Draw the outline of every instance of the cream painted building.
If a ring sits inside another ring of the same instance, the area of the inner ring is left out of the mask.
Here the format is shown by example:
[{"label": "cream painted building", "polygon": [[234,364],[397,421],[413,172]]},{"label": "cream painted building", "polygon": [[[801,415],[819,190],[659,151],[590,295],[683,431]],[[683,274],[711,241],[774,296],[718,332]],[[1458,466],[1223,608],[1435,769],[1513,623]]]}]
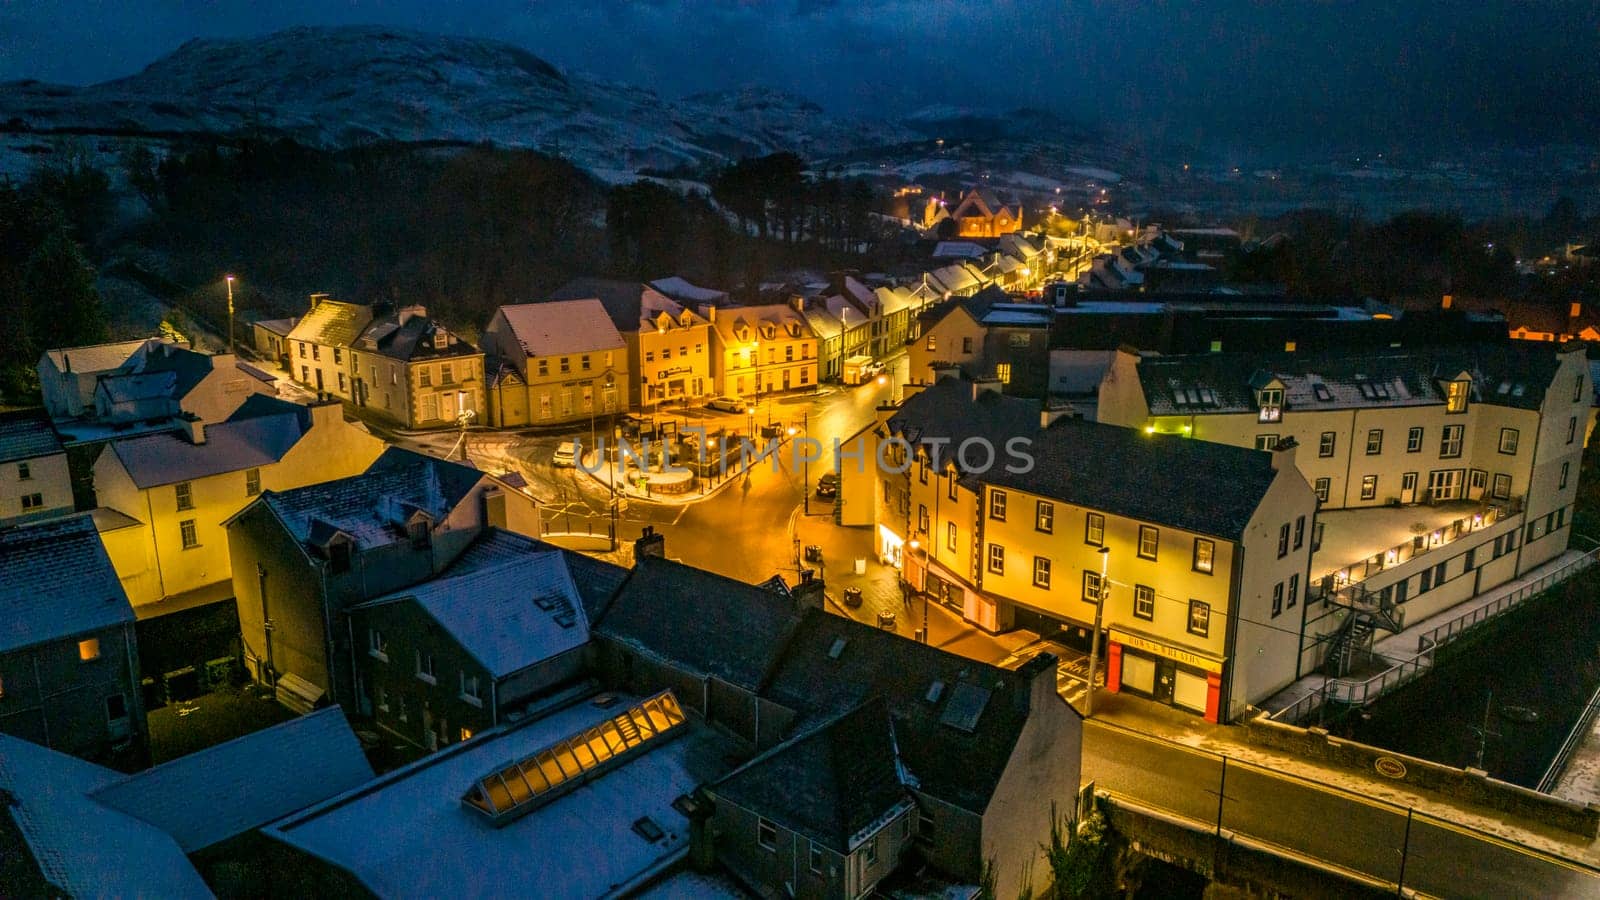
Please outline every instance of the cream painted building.
[{"label": "cream painted building", "polygon": [[[860,455],[877,486],[874,499],[878,551],[909,583],[988,631],[1065,629],[1064,640],[1088,649],[1104,572],[1103,647],[1108,689],[1125,690],[1220,721],[1231,720],[1298,677],[1299,627],[1316,513],[1316,499],[1293,463],[1294,448],[1268,453],[1142,433],[1058,415],[1033,401],[999,395],[995,386],[947,378],[912,395],[883,422],[883,441],[867,428],[846,452]],[[853,457],[840,460],[847,489],[859,477]]]},{"label": "cream painted building", "polygon": [[568,283],[550,295],[552,301],[598,299],[627,346],[628,370],[633,376],[630,393],[634,407],[651,409],[665,402],[694,402],[709,399],[718,393],[713,371],[714,347],[709,320],[652,287],[639,282],[580,277]]},{"label": "cream painted building", "polygon": [[113,442],[102,450],[93,470],[97,520],[116,571],[132,603],[137,608],[190,592],[215,588],[217,600],[229,595],[231,572],[223,522],[265,489],[283,490],[359,473],[383,451],[383,442],[346,422],[338,402],[303,406],[263,396],[249,402],[224,423],[188,422],[184,433],[160,433]]},{"label": "cream painted building", "polygon": [[358,391],[349,374],[349,349],[374,318],[373,308],[368,305],[334,300],[325,292],[310,295],[310,308],[289,333],[287,340],[289,355],[288,367],[293,380],[311,390],[349,402],[357,400]]},{"label": "cream painted building", "polygon": [[740,398],[810,388],[818,382],[818,340],[803,315],[785,303],[723,308],[708,307],[716,351],[712,369],[722,395]]},{"label": "cream painted building", "polygon": [[493,360],[489,388],[490,424],[496,427],[572,423],[624,412],[630,407],[628,348],[598,298],[501,306],[483,333],[482,346]]},{"label": "cream painted building", "polygon": [[67,454],[43,408],[0,412],[0,527],[72,513],[74,504]]},{"label": "cream painted building", "polygon": [[921,325],[920,334],[909,346],[909,378],[914,383],[932,384],[937,378],[939,369],[953,366],[969,376],[979,376],[983,361],[987,330],[980,320],[996,300],[1004,300],[1004,295],[984,292],[976,295],[960,297],[929,307],[920,315]]}]

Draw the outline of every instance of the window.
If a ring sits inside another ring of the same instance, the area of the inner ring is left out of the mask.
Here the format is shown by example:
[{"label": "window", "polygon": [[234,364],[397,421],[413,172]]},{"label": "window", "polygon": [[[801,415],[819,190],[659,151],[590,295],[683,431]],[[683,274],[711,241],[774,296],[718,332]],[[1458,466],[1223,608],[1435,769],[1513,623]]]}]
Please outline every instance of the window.
[{"label": "window", "polygon": [[1004,574],[1004,559],[1005,555],[1004,546],[997,544],[990,544],[988,551],[988,571],[997,574]]},{"label": "window", "polygon": [[387,662],[387,643],[380,629],[368,627],[368,641],[369,655],[380,660]]},{"label": "window", "polygon": [[933,840],[936,831],[935,820],[926,809],[918,808],[917,834],[920,841],[929,842]]},{"label": "window", "polygon": [[[440,369],[442,385],[449,385],[454,382],[453,371],[453,363],[442,363]],[[587,356],[584,357],[585,365],[587,369]]]},{"label": "window", "polygon": [[763,848],[775,852],[777,847],[777,830],[775,824],[763,818],[758,818],[757,829],[757,836],[758,844]]},{"label": "window", "polygon": [[198,542],[196,520],[192,519],[188,519],[180,521],[180,533],[182,549],[186,550],[195,548],[199,546]]},{"label": "window", "polygon": [[1574,442],[1576,433],[1577,417],[1570,417],[1567,430],[1566,444],[1571,444]]},{"label": "window", "polygon": [[823,853],[818,844],[814,842],[809,842],[808,867],[812,873],[820,873],[823,871],[824,859]]},{"label": "window", "polygon": [[877,845],[877,835],[876,834],[866,839],[862,846],[864,867],[870,867],[876,864],[878,860]]},{"label": "window", "polygon": [[430,684],[436,684],[436,679],[433,654],[418,649],[415,653],[415,673],[418,678]]},{"label": "window", "polygon": [[460,698],[474,705],[479,705],[481,702],[479,677],[475,674],[470,675],[463,671],[459,675],[460,687]]},{"label": "window", "polygon": [[645,362],[654,362],[655,354],[653,350],[645,351]]},{"label": "window", "polygon": [[1575,377],[1574,385],[1573,402],[1578,402],[1582,399],[1584,380],[1584,376],[1580,374]]},{"label": "window", "polygon": [[1463,380],[1449,382],[1446,386],[1446,413],[1460,413],[1466,411],[1470,390],[1470,381]]},{"label": "window", "polygon": [[951,551],[956,551],[958,543],[958,533],[956,524],[948,521],[946,530],[947,536],[947,549]]},{"label": "window", "polygon": [[1137,555],[1141,558],[1155,560],[1157,556],[1159,537],[1158,529],[1152,526],[1140,525]]},{"label": "window", "polygon": [[1271,612],[1271,616],[1275,618],[1282,613],[1283,606],[1284,584],[1280,582],[1273,585]]},{"label": "window", "polygon": [[1098,603],[1102,597],[1103,582],[1099,573],[1091,570],[1085,570],[1083,574],[1083,601],[1091,603]]},{"label": "window", "polygon": [[471,729],[462,727],[459,732],[459,741],[464,742],[471,739],[474,733]]},{"label": "window", "polygon": [[1374,475],[1367,475],[1362,477],[1360,499],[1363,500],[1371,500],[1375,499],[1378,476]]},{"label": "window", "polygon": [[1134,591],[1134,597],[1133,616],[1148,621],[1153,620],[1155,604],[1155,593],[1152,587],[1144,585],[1136,585]]},{"label": "window", "polygon": [[1053,503],[1045,501],[1036,501],[1036,530],[1048,534],[1053,533]]},{"label": "window", "polygon": [[1441,431],[1440,458],[1456,458],[1461,456],[1464,425],[1447,425]]},{"label": "window", "polygon": [[1306,521],[1306,517],[1302,515],[1296,518],[1293,545],[1295,549],[1300,549],[1303,545]]},{"label": "window", "polygon": [[1203,637],[1208,636],[1209,628],[1210,608],[1209,604],[1199,600],[1191,599],[1189,605],[1189,613],[1187,629],[1189,633]]},{"label": "window", "polygon": [[346,382],[346,375],[342,372],[337,373],[337,381],[338,389],[342,392],[347,391]]},{"label": "window", "polygon": [[1514,455],[1517,453],[1519,441],[1519,430],[1511,428],[1502,428],[1500,432],[1499,443],[1499,452],[1503,454]]},{"label": "window", "polygon": [[962,352],[965,354],[969,354],[973,352],[973,338],[969,337],[962,337]]},{"label": "window", "polygon": [[1286,556],[1289,550],[1290,532],[1290,524],[1286,522],[1281,525],[1278,538],[1277,551],[1277,555],[1280,559]]},{"label": "window", "polygon": [[1510,474],[1498,473],[1494,475],[1492,484],[1491,495],[1494,499],[1509,500],[1511,485],[1511,478]]},{"label": "window", "polygon": [[1367,434],[1366,455],[1376,455],[1382,453],[1383,433],[1382,429],[1369,429]]},{"label": "window", "polygon": [[929,529],[929,516],[926,504],[918,504],[918,513],[917,528],[920,533],[927,533]]},{"label": "window", "polygon": [[926,345],[926,350],[930,352],[936,351],[937,347],[936,335],[931,333],[927,336]]},{"label": "window", "polygon": [[948,499],[954,501],[958,499],[957,490],[957,476],[953,471],[948,475],[947,495]]},{"label": "window", "polygon": [[1321,433],[1319,444],[1319,457],[1326,458],[1333,457],[1335,453],[1336,441],[1336,433],[1330,431]]},{"label": "window", "polygon": [[192,490],[192,483],[185,481],[174,485],[176,509],[182,511],[194,509]]},{"label": "window", "polygon": [[338,347],[333,347],[333,360],[336,364],[342,362],[342,349]]},{"label": "window", "polygon": [[1192,570],[1209,574],[1213,572],[1214,564],[1215,544],[1211,539],[1195,538]]},{"label": "window", "polygon": [[1086,515],[1085,543],[1094,546],[1104,546],[1104,540],[1105,520],[1103,515],[1091,512]]},{"label": "window", "polygon": [[88,638],[79,641],[77,645],[78,651],[78,656],[81,662],[86,662],[95,660],[100,657],[100,643],[98,638]]},{"label": "window", "polygon": [[1011,363],[1000,363],[996,365],[996,376],[1002,384],[1009,384],[1011,376]]},{"label": "window", "polygon": [[24,512],[42,508],[43,504],[42,493],[37,493],[26,494],[21,496],[21,507]]},{"label": "window", "polygon": [[298,342],[298,354],[300,358],[304,359],[307,354],[306,342]]},{"label": "window", "polygon": [[538,359],[538,375],[544,377],[549,375],[549,359]]},{"label": "window", "polygon": [[125,696],[119,693],[107,696],[105,700],[106,712],[108,722],[115,723],[128,717],[128,712]]},{"label": "window", "polygon": [[1331,483],[1331,479],[1326,477],[1315,478],[1314,487],[1314,492],[1320,502],[1325,503],[1328,501]]},{"label": "window", "polygon": [[260,468],[251,468],[246,470],[245,477],[245,491],[247,496],[257,496],[261,491]]},{"label": "window", "polygon": [[1046,589],[1050,588],[1051,572],[1051,561],[1048,557],[1035,556],[1033,566],[1033,586]]},{"label": "window", "polygon": [[571,370],[570,357],[564,356],[559,358],[559,370],[561,374],[569,374]]},{"label": "window", "polygon": [[1566,489],[1569,478],[1570,462],[1563,462],[1561,468],[1558,489]]},{"label": "window", "polygon": [[313,344],[311,347],[313,360],[320,360],[320,346]]},{"label": "window", "polygon": [[990,518],[997,521],[1005,521],[1007,496],[1004,491],[996,490],[991,490],[990,494],[989,513]]},{"label": "window", "polygon": [[1258,396],[1260,409],[1258,418],[1259,422],[1277,422],[1281,420],[1283,401],[1283,390],[1279,388],[1269,388],[1260,390]]},{"label": "window", "polygon": [[1299,581],[1299,574],[1295,573],[1290,576],[1288,584],[1286,607],[1291,609],[1295,607],[1298,599]]},{"label": "window", "polygon": [[31,468],[29,462],[20,462],[17,467],[19,480],[24,481],[31,480]]},{"label": "window", "polygon": [[421,366],[418,368],[419,376],[419,383],[421,387],[432,387],[432,371],[430,366]]},{"label": "window", "polygon": [[1424,429],[1421,427],[1413,427],[1408,430],[1407,447],[1406,453],[1416,453],[1421,451],[1423,443],[1423,435]]},{"label": "window", "polygon": [[919,460],[918,464],[919,478],[919,483],[926,485],[928,482],[928,475],[929,467],[926,461]]},{"label": "window", "polygon": [[1255,439],[1255,450],[1271,451],[1275,449],[1279,442],[1279,435],[1275,434],[1258,434]]}]

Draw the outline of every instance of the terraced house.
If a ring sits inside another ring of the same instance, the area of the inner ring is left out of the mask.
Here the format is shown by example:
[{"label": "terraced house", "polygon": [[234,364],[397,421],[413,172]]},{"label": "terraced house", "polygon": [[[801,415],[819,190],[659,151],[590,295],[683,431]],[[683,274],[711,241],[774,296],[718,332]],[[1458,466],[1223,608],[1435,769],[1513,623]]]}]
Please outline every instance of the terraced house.
[{"label": "terraced house", "polygon": [[689,402],[714,397],[717,387],[712,371],[713,348],[710,321],[649,285],[637,282],[592,278],[574,279],[551,294],[550,301],[598,299],[627,346],[628,370],[634,379],[629,391],[635,406],[648,409],[665,402]]},{"label": "terraced house", "polygon": [[374,319],[348,349],[349,373],[354,403],[404,427],[414,429],[446,427],[464,420],[475,423],[484,408],[484,353],[431,318],[422,306],[409,306]]},{"label": "terraced house", "polygon": [[626,411],[630,405],[629,348],[599,298],[500,306],[484,332],[481,342],[490,359],[489,398],[490,425],[501,427],[571,423]]},{"label": "terraced house", "polygon": [[[1317,501],[1295,466],[1292,445],[1271,453],[1162,436],[1077,419],[998,392],[998,385],[946,378],[910,396],[882,425],[885,464],[858,471],[845,459],[842,478],[874,477],[879,556],[901,568],[906,581],[988,631],[1065,629],[1065,639],[1087,651],[1097,610],[1102,618],[1108,689],[1129,691],[1219,721],[1228,721],[1298,677],[1297,631],[1274,623],[1303,601]],[[869,462],[878,454],[877,427],[864,430],[855,449]]]},{"label": "terraced house", "polygon": [[811,387],[818,381],[818,339],[801,313],[784,303],[721,309],[707,308],[714,331],[717,353],[713,362],[713,372],[724,396],[750,397]]}]

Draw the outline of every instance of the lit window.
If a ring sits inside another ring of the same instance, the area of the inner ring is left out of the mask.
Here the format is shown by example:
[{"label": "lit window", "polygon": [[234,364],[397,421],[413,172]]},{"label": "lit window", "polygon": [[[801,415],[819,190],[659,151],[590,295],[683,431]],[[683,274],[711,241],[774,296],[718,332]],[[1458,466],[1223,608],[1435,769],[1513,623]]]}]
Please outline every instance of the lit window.
[{"label": "lit window", "polygon": [[471,739],[474,733],[471,729],[465,728],[461,728],[459,732],[459,740],[464,742]]},{"label": "lit window", "polygon": [[1009,384],[1011,377],[1011,363],[999,363],[996,367],[996,375],[999,381],[1003,384]]},{"label": "lit window", "polygon": [[1208,636],[1209,630],[1210,605],[1202,601],[1191,599],[1189,610],[1188,629],[1189,633],[1204,637]]},{"label": "lit window", "polygon": [[1367,475],[1362,477],[1360,499],[1365,501],[1375,499],[1378,476],[1374,475]]},{"label": "lit window", "polygon": [[1451,413],[1457,413],[1464,412],[1467,408],[1470,390],[1470,381],[1461,380],[1447,383],[1446,388],[1446,412]]},{"label": "lit window", "polygon": [[1036,530],[1048,534],[1053,532],[1053,503],[1045,501],[1036,501]]},{"label": "lit window", "polygon": [[78,654],[80,661],[86,662],[95,660],[100,657],[100,643],[98,638],[88,638],[78,642]]},{"label": "lit window", "polygon": [[1155,560],[1157,556],[1159,537],[1158,529],[1152,526],[1140,525],[1139,532],[1138,557],[1146,559]]},{"label": "lit window", "polygon": [[936,351],[936,335],[930,333],[927,337],[926,346],[926,350],[930,352]]},{"label": "lit window", "polygon": [[1214,567],[1215,542],[1208,539],[1196,538],[1194,547],[1193,570],[1211,575]]}]

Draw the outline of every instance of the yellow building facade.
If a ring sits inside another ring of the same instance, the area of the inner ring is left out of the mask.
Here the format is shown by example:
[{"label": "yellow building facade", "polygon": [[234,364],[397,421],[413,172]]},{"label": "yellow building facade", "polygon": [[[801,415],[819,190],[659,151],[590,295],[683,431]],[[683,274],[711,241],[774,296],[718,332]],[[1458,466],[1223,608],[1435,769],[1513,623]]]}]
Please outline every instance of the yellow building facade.
[{"label": "yellow building facade", "polygon": [[708,309],[716,345],[714,372],[722,395],[740,398],[811,388],[818,381],[818,340],[804,317],[790,306],[783,304]]}]

